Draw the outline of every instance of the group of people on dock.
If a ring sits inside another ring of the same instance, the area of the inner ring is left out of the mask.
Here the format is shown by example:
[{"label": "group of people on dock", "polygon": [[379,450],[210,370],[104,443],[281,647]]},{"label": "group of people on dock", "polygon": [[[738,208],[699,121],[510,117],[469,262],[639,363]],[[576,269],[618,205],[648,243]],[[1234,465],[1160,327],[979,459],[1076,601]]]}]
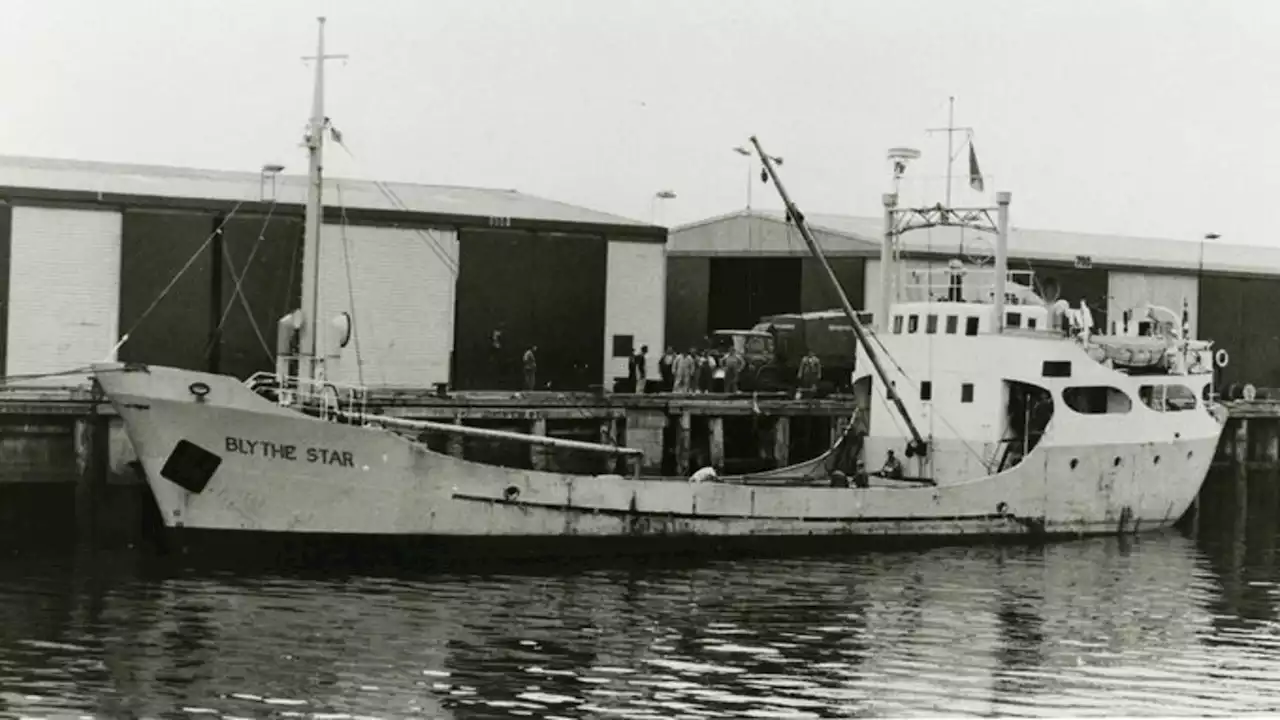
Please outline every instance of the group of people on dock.
[{"label": "group of people on dock", "polygon": [[739,378],[746,365],[744,358],[733,347],[721,359],[708,350],[693,348],[679,353],[669,346],[658,362],[657,388],[652,384],[648,375],[648,346],[642,346],[640,350],[632,356],[629,365],[629,380],[637,393],[662,392],[681,394],[704,394],[714,391],[716,370],[723,370],[723,392],[732,394],[739,391]]},{"label": "group of people on dock", "polygon": [[[681,353],[669,346],[658,362],[659,375],[655,388],[648,375],[648,346],[643,346],[631,358],[629,364],[629,382],[635,393],[660,392],[679,394],[704,394],[716,391],[734,395],[740,391],[740,381],[747,366],[746,358],[734,347],[730,347],[722,356],[705,349],[692,348]],[[821,378],[822,370],[820,360],[810,350],[801,361],[797,377],[798,390],[813,390]],[[724,380],[721,388],[716,386],[717,370]]]}]

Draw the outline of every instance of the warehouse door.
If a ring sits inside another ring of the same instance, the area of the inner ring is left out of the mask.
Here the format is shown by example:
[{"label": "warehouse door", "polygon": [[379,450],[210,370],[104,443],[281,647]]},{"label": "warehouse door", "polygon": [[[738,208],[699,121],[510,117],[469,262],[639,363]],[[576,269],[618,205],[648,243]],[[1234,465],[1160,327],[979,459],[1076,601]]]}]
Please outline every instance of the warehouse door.
[{"label": "warehouse door", "polygon": [[[324,225],[320,257],[321,324],[325,353],[336,352],[338,358],[329,360],[329,377],[335,381],[372,386],[425,388],[448,381],[453,339],[455,277],[458,259],[457,236],[453,230]],[[345,311],[355,320],[352,338],[342,348],[332,320]]]},{"label": "warehouse door", "polygon": [[712,258],[710,266],[708,317],[708,333],[724,329],[749,329],[767,315],[797,312],[802,310],[801,295],[802,262],[800,258]]},{"label": "warehouse door", "polygon": [[538,385],[558,390],[585,389],[600,382],[603,372],[607,244],[598,236],[499,230],[462,230],[460,234],[455,343],[455,386],[459,389],[518,389],[521,385],[521,358],[527,347],[538,345]]},{"label": "warehouse door", "polygon": [[[118,340],[118,313],[120,292],[121,216],[119,212],[16,206],[12,210],[10,278],[6,374],[10,376],[58,372],[81,367],[107,359]],[[49,385],[74,385],[88,380],[86,374],[75,378],[55,377],[37,381]]]},{"label": "warehouse door", "polygon": [[215,227],[213,215],[173,211],[126,210],[123,217],[120,296],[120,330],[131,334],[118,353],[118,360],[205,371],[211,368],[210,332],[219,318],[215,311],[213,283],[217,257],[214,253],[215,243],[208,241]]},{"label": "warehouse door", "polygon": [[274,371],[277,322],[283,315],[299,307],[301,292],[301,275],[303,226],[301,220],[279,216],[253,216],[238,214],[225,221],[215,253],[222,258],[218,272],[220,283],[217,304],[221,325],[215,329],[215,371],[244,379],[259,371]]}]

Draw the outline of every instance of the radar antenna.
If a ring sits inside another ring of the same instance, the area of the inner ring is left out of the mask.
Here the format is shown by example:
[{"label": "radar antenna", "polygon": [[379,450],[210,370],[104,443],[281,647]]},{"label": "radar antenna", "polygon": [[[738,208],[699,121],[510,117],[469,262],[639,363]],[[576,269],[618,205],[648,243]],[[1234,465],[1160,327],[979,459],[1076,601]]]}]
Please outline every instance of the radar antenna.
[{"label": "radar antenna", "polygon": [[921,158],[921,152],[917,149],[906,147],[895,147],[890,149],[887,154],[888,159],[893,163],[893,193],[898,195],[900,181],[906,170],[909,162]]}]

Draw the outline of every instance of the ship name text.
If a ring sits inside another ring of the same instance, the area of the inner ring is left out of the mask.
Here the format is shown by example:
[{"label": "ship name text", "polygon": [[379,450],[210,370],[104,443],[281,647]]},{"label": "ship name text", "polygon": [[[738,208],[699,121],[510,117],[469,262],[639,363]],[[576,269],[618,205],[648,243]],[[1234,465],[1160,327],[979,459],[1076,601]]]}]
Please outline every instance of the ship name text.
[{"label": "ship name text", "polygon": [[274,460],[301,462],[350,468],[355,466],[353,452],[320,447],[312,447],[278,443],[264,440],[227,436],[225,440],[225,450],[229,452]]}]

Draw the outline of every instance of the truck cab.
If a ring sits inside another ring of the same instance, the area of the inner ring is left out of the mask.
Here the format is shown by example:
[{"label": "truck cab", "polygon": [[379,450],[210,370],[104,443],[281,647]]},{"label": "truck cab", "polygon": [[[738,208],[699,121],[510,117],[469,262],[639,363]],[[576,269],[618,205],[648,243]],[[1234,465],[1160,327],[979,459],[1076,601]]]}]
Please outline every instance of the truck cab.
[{"label": "truck cab", "polygon": [[[765,391],[784,389],[782,372],[778,368],[776,339],[773,334],[764,330],[754,329],[752,330],[719,330],[712,333],[710,352],[715,356],[718,365],[731,348],[735,348],[744,361],[744,366],[740,376],[739,387],[746,391],[758,390]],[[715,378],[718,387],[723,381],[723,368],[717,368]]]}]

